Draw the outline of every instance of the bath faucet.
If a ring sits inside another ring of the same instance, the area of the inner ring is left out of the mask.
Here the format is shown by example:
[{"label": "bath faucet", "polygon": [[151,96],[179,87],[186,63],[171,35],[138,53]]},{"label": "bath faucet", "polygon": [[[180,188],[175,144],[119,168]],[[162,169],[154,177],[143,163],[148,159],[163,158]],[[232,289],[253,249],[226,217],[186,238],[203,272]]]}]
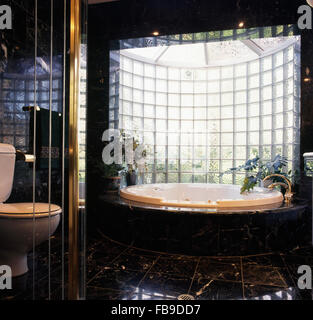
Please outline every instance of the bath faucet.
[{"label": "bath faucet", "polygon": [[281,174],[270,174],[263,179],[263,182],[273,177],[279,177],[285,180],[286,183],[280,182],[273,183],[268,186],[269,189],[273,189],[274,187],[279,185],[280,186],[284,187],[286,190],[286,192],[284,196],[285,202],[285,203],[290,204],[293,194],[290,180],[283,175]]}]

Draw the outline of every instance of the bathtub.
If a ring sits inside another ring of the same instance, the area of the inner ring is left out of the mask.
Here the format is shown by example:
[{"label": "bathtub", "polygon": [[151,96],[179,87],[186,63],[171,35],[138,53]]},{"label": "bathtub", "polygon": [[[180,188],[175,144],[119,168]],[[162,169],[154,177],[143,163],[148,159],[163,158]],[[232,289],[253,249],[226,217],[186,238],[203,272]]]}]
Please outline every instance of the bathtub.
[{"label": "bathtub", "polygon": [[138,202],[149,204],[164,206],[194,208],[235,208],[261,206],[273,204],[282,203],[283,199],[282,193],[276,190],[272,190],[265,188],[256,187],[251,191],[240,195],[240,186],[236,185],[213,184],[195,183],[168,183],[166,184],[150,184],[131,186],[120,190],[120,196],[125,199]]}]

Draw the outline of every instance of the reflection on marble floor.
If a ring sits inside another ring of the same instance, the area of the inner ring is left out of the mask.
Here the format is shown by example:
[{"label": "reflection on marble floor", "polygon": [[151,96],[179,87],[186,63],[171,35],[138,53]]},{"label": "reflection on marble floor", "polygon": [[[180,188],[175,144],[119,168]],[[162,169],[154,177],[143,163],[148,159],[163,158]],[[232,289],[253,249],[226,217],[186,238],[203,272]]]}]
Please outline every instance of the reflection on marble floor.
[{"label": "reflection on marble floor", "polygon": [[[124,300],[176,300],[180,294],[190,294],[197,300],[312,300],[312,290],[298,290],[297,285],[298,276],[297,271],[298,266],[304,264],[313,266],[313,247],[300,248],[284,254],[277,253],[244,257],[194,257],[164,254],[139,249],[113,242],[98,231],[93,238],[88,240],[87,265],[87,299]],[[43,244],[36,252],[36,267],[35,288],[33,285],[32,270],[25,276],[14,280],[13,285],[15,289],[9,292],[0,292],[0,299],[32,299],[34,293],[36,299],[49,299],[49,285],[50,287],[50,299],[62,299],[61,283],[62,275],[61,252],[61,241],[57,236],[52,239],[50,278],[50,286],[49,283],[47,257],[48,248],[47,244]],[[29,258],[31,266],[32,259],[31,254]]]}]

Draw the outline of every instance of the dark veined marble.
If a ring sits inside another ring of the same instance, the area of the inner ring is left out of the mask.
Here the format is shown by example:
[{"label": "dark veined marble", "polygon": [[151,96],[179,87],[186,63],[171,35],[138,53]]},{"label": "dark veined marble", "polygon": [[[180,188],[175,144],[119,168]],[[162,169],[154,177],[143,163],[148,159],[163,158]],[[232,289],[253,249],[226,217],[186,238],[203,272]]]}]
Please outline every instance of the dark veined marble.
[{"label": "dark veined marble", "polygon": [[188,255],[231,256],[258,254],[275,251],[279,252],[308,244],[311,238],[310,212],[306,201],[298,200],[289,205],[282,204],[275,208],[263,207],[231,210],[221,209],[214,210],[155,206],[124,200],[117,195],[104,195],[99,197],[97,211],[105,214],[98,214],[98,224],[103,233],[115,240],[141,248],[163,252]]}]

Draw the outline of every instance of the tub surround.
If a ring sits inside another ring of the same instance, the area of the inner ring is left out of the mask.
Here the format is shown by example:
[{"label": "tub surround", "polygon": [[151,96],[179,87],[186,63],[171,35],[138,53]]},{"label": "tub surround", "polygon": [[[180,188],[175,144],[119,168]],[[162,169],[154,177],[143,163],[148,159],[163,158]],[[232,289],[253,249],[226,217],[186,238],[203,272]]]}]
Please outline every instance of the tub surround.
[{"label": "tub surround", "polygon": [[126,200],[116,195],[104,195],[99,197],[98,210],[102,212],[98,217],[98,224],[105,235],[126,244],[132,244],[140,248],[178,254],[216,256],[214,255],[225,256],[258,254],[275,251],[282,251],[294,248],[300,245],[307,244],[311,237],[310,222],[310,215],[307,209],[307,202],[303,200],[295,200],[289,205],[284,202],[264,207],[228,208],[188,208],[147,204]]}]

